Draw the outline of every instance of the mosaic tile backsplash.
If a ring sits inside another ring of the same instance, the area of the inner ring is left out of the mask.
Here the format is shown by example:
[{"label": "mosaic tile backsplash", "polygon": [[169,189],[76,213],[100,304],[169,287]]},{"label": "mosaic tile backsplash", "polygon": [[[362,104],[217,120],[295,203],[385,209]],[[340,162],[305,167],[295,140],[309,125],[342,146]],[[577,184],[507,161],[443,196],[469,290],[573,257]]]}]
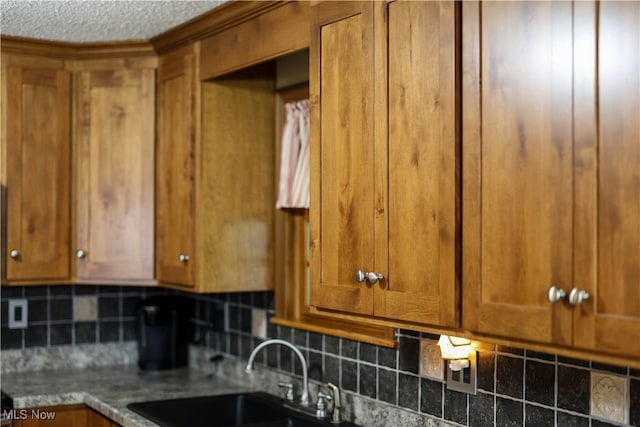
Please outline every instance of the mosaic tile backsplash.
[{"label": "mosaic tile backsplash", "polygon": [[[478,394],[470,395],[448,390],[443,382],[419,375],[420,342],[438,337],[398,329],[399,348],[395,350],[295,329],[267,324],[266,337],[287,339],[297,345],[307,357],[311,380],[339,384],[342,389],[374,400],[465,426],[566,426],[571,427],[640,426],[640,371],[632,369],[508,347],[485,345],[478,351]],[[273,316],[273,294],[269,292],[233,294],[192,295],[156,288],[102,286],[32,286],[1,288],[1,349],[16,349],[97,343],[135,341],[135,311],[138,301],[149,296],[168,293],[186,295],[195,300],[195,309],[191,321],[194,327],[193,341],[229,356],[246,358],[261,339],[251,334],[255,316]],[[300,368],[288,349],[268,346],[259,356],[257,362],[294,375],[300,375]],[[22,330],[8,329],[7,303],[10,298],[27,298],[29,307],[28,327]]]}]

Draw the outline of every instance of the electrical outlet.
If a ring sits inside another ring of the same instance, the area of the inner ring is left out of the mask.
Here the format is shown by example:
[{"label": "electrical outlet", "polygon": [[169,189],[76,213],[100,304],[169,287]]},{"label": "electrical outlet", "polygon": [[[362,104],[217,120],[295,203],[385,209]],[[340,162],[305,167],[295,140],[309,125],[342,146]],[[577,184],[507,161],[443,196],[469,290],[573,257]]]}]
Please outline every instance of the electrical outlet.
[{"label": "electrical outlet", "polygon": [[28,303],[27,299],[9,299],[9,329],[23,329],[27,327],[28,319]]},{"label": "electrical outlet", "polygon": [[459,371],[453,371],[448,365],[445,372],[447,372],[446,379],[446,388],[464,393],[475,395],[477,394],[477,351],[473,351],[469,353],[469,366]]}]

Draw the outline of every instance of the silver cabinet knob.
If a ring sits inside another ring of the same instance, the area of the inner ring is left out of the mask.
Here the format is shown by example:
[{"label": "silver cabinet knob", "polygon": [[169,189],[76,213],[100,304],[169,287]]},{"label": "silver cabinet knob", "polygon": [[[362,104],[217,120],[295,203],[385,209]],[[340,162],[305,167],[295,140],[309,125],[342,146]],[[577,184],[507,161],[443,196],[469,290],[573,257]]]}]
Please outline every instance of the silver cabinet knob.
[{"label": "silver cabinet knob", "polygon": [[379,274],[374,272],[370,272],[368,273],[367,274],[367,280],[370,284],[374,284],[378,282],[378,281],[382,281],[384,278],[385,277],[381,274]]},{"label": "silver cabinet knob", "polygon": [[87,254],[85,250],[79,249],[76,253],[76,258],[80,260],[85,259]]},{"label": "silver cabinet knob", "polygon": [[10,257],[14,260],[18,260],[20,257],[21,256],[19,251],[14,249],[10,251]]},{"label": "silver cabinet knob", "polygon": [[586,300],[588,300],[590,296],[588,292],[577,288],[573,288],[570,293],[569,296],[569,303],[572,305],[576,306],[581,304]]},{"label": "silver cabinet knob", "polygon": [[360,283],[365,281],[366,279],[370,284],[374,284],[384,279],[384,275],[373,272],[365,272],[359,269],[356,273],[355,278],[356,276],[356,281]]},{"label": "silver cabinet knob", "polygon": [[179,258],[178,258],[180,263],[182,264],[186,264],[189,260],[190,259],[188,255],[181,253],[180,255],[179,253]]},{"label": "silver cabinet knob", "polygon": [[559,288],[554,287],[556,286],[551,286],[548,291],[548,298],[549,302],[554,303],[555,303],[561,300],[566,296],[566,292],[563,289]]}]

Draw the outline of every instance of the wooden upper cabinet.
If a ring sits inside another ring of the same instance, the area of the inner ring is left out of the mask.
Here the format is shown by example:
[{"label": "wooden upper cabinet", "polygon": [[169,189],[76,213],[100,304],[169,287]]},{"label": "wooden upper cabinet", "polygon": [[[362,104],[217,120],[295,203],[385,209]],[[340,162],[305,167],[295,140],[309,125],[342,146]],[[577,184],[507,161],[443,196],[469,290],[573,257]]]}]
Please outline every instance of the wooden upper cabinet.
[{"label": "wooden upper cabinet", "polygon": [[[640,353],[640,174],[640,62],[640,5],[632,2],[572,3],[560,2],[492,2],[463,4],[464,71],[463,142],[464,164],[463,327],[477,332],[530,341],[559,344],[629,356]],[[566,292],[564,298],[553,304],[548,290],[553,286]]]},{"label": "wooden upper cabinet", "polygon": [[312,28],[310,46],[310,84],[311,112],[310,148],[311,166],[310,174],[311,270],[312,283],[311,304],[318,307],[364,314],[373,314],[373,287],[356,282],[355,275],[357,270],[370,271],[375,269],[374,226],[375,191],[374,182],[374,77],[373,2],[323,2],[311,9]]},{"label": "wooden upper cabinet", "polygon": [[551,304],[546,297],[551,286],[568,290],[572,283],[572,199],[573,195],[572,84],[572,4],[567,2],[489,2],[464,4],[463,26],[464,112],[463,148],[464,158],[464,283],[463,327],[479,332],[542,342],[571,343],[571,313],[564,304]]},{"label": "wooden upper cabinet", "polygon": [[[378,316],[412,322],[445,326],[457,326],[459,317],[457,312],[459,255],[459,129],[457,115],[459,108],[459,70],[456,64],[458,37],[456,32],[459,7],[453,2],[429,2],[397,1],[387,5],[386,38],[388,42],[386,55],[375,55],[387,58],[387,64],[377,64],[376,70],[383,70],[388,63],[387,85],[382,85],[383,76],[376,76],[376,92],[388,91],[387,130],[378,124],[386,117],[381,101],[375,115],[382,118],[377,121],[375,160],[376,168],[376,218],[380,218],[376,230],[376,268],[387,271],[384,292],[376,292],[375,312]],[[385,207],[380,201],[386,199],[387,224],[382,220]],[[384,27],[375,34],[385,34]],[[384,251],[385,237],[389,243]]]},{"label": "wooden upper cabinet", "polygon": [[154,276],[154,103],[155,69],[110,69],[78,72],[76,76],[76,102],[77,232],[77,244],[75,255],[78,280],[152,281]]},{"label": "wooden upper cabinet", "polygon": [[7,78],[6,130],[7,205],[6,278],[10,280],[64,280],[70,278],[70,97],[70,73],[66,71],[9,66]]},{"label": "wooden upper cabinet", "polygon": [[197,76],[197,62],[198,54],[197,45],[192,45],[161,57],[159,61],[157,92],[157,157],[156,192],[157,196],[156,215],[156,260],[158,281],[191,287],[195,284],[195,185],[195,156],[198,118],[200,113],[197,98],[199,83]]},{"label": "wooden upper cabinet", "polygon": [[186,47],[160,58],[158,83],[157,208],[157,279],[161,283],[197,292],[225,292],[273,289],[273,254],[275,195],[274,171],[275,105],[273,68],[266,65],[267,74],[262,74],[261,67],[201,83],[196,66],[199,53],[199,43]]},{"label": "wooden upper cabinet", "polygon": [[640,4],[636,2],[601,2],[597,7],[590,3],[577,2],[574,7],[576,11],[575,72],[576,100],[575,110],[576,148],[575,243],[574,288],[589,292],[589,298],[574,310],[574,324],[575,346],[588,349],[599,349],[616,354],[624,354],[636,357],[640,354]]},{"label": "wooden upper cabinet", "polygon": [[[452,2],[382,2],[349,2],[321,3],[312,8],[310,83],[312,106],[311,153],[311,304],[320,308],[377,316],[389,320],[445,326],[457,326],[456,300],[459,286],[457,277],[458,201],[459,146],[456,113],[458,109],[456,55],[456,32],[457,6]],[[381,275],[383,279],[372,284],[355,280],[357,271]]]}]

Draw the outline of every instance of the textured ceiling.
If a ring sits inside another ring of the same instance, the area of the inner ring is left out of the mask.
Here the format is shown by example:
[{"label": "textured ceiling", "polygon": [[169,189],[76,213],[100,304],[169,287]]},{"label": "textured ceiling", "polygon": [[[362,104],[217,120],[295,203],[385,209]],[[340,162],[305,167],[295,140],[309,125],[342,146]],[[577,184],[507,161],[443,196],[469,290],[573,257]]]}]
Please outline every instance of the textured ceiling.
[{"label": "textured ceiling", "polygon": [[214,8],[225,2],[208,0],[190,1],[172,0],[49,0],[0,0],[1,19],[0,24],[0,34],[66,42],[93,42],[149,39],[181,24]]}]

